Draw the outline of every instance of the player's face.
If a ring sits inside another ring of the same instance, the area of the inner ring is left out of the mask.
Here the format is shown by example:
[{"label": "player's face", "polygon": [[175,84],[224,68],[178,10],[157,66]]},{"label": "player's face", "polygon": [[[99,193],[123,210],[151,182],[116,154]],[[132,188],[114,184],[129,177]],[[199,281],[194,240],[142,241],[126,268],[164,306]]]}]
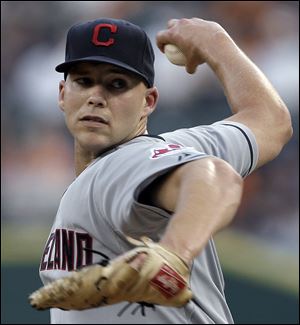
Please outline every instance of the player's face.
[{"label": "player's face", "polygon": [[125,142],[138,135],[145,133],[146,130],[147,118],[155,108],[158,96],[156,88],[147,88],[143,82],[135,74],[129,73],[125,70],[110,64],[105,64],[81,63],[72,68],[69,73],[66,81],[61,81],[60,86],[59,102],[60,108],[64,111],[67,126],[74,137],[76,142],[84,149],[92,152],[99,153],[116,144]]}]

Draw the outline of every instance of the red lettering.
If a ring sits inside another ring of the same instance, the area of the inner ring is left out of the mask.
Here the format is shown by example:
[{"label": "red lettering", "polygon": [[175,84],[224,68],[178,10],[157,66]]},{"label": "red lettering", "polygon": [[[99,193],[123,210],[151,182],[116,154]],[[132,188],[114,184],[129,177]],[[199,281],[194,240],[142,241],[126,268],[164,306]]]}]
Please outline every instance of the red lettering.
[{"label": "red lettering", "polygon": [[[77,261],[76,265],[77,269],[85,265],[89,265],[92,264],[92,252],[90,251],[85,251],[83,248],[83,243],[85,243],[85,248],[92,249],[92,238],[86,233],[76,233],[77,249]],[[83,253],[85,256],[85,263],[84,265],[83,258]]]},{"label": "red lettering", "polygon": [[73,271],[74,269],[74,231],[68,231],[64,229],[62,229],[62,261],[61,270],[65,270],[67,265],[68,272],[69,271]]},{"label": "red lettering", "polygon": [[58,229],[56,229],[55,234],[55,252],[54,265],[54,269],[60,269],[60,261],[61,263],[60,256],[60,230]]},{"label": "red lettering", "polygon": [[180,145],[174,144],[170,144],[166,147],[159,149],[155,149],[153,150],[153,154],[151,158],[154,159],[158,158],[171,152],[177,150],[181,149],[183,147]]},{"label": "red lettering", "polygon": [[[54,234],[52,233],[49,238],[47,242],[46,246],[44,250],[43,255],[41,260],[40,269],[42,271],[46,269],[47,263],[45,260],[45,258],[49,251],[49,249],[50,247],[52,252],[53,241],[54,237]],[[49,260],[50,255],[50,253],[48,258]]]},{"label": "red lettering", "polygon": [[52,234],[51,235],[53,239],[51,243],[51,246],[50,251],[48,257],[47,271],[48,270],[49,270],[53,269],[54,261],[53,263],[52,254],[53,248],[55,244],[55,235],[54,233]]},{"label": "red lettering", "polygon": [[95,26],[93,33],[92,39],[92,43],[97,46],[108,46],[112,45],[115,41],[115,39],[113,38],[109,38],[108,40],[104,41],[99,40],[99,35],[102,28],[107,28],[109,29],[111,33],[116,33],[117,29],[117,25],[107,24],[99,24]]},{"label": "red lettering", "polygon": [[[40,265],[40,271],[57,269],[60,270],[65,270],[72,271],[76,268],[80,268],[83,266],[89,265],[93,263],[93,255],[92,251],[93,245],[93,240],[91,236],[87,233],[78,233],[73,230],[61,229],[56,229],[55,232],[51,233],[47,241],[42,257]],[[89,250],[85,250],[86,247]]]}]

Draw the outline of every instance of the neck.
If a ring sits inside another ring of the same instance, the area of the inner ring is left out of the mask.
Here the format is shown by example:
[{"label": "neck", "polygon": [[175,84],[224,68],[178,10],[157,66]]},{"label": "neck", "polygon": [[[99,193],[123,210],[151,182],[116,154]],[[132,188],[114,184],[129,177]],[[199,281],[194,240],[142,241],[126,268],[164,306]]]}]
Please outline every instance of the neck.
[{"label": "neck", "polygon": [[[101,152],[89,151],[91,150],[86,149],[80,145],[76,140],[75,142],[75,148],[74,152],[75,156],[75,169],[76,177],[80,175],[87,167],[87,166],[101,154]],[[144,134],[148,134],[147,129],[145,128],[143,129],[142,129],[133,136],[129,138],[124,141],[119,142],[118,144],[121,144],[129,141],[137,136]],[[109,147],[111,148],[107,148],[107,151],[108,150],[113,147]],[[105,152],[106,150],[102,151]]]},{"label": "neck", "polygon": [[75,153],[74,151],[75,157],[75,170],[76,176],[79,176],[93,160],[97,158],[97,156],[95,152],[93,152],[86,150],[82,147],[75,141]]}]

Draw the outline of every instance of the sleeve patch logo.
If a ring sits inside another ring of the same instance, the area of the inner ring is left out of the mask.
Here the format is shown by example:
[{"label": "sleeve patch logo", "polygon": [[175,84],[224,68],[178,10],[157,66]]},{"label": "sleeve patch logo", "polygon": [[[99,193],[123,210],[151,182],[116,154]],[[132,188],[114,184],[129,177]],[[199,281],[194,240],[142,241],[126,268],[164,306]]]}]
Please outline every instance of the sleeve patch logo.
[{"label": "sleeve patch logo", "polygon": [[171,155],[177,153],[177,151],[183,149],[184,147],[180,145],[176,144],[169,144],[161,148],[155,149],[151,149],[151,152],[150,159],[156,159],[160,158],[164,156]]}]

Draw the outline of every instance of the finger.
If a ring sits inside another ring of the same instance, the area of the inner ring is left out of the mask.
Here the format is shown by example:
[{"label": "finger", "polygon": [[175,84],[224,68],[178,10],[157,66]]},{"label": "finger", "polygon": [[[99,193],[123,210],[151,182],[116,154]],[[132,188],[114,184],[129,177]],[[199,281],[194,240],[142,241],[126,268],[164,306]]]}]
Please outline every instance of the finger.
[{"label": "finger", "polygon": [[174,26],[178,23],[178,19],[170,19],[167,24],[168,29],[169,28],[172,28]]},{"label": "finger", "polygon": [[165,30],[157,33],[156,38],[156,42],[157,46],[163,54],[164,52],[164,48],[165,44],[171,43],[170,42],[168,35],[168,31],[166,30]]},{"label": "finger", "polygon": [[175,44],[173,40],[173,32],[170,32],[170,29],[178,24],[179,20],[180,19],[170,19],[167,23],[167,29],[165,30],[163,30],[157,33],[156,40],[157,45],[160,50],[160,51],[164,53],[164,46],[167,44]]},{"label": "finger", "polygon": [[194,74],[195,73],[197,69],[197,65],[186,65],[186,69],[187,73],[192,74]]},{"label": "finger", "polygon": [[167,23],[167,27],[168,29],[164,30],[161,31],[157,33],[156,40],[157,45],[160,50],[160,51],[164,53],[164,46],[167,44],[172,43],[172,39],[171,41],[170,36],[169,29],[171,28],[175,26],[178,22],[180,20],[176,19],[170,19]]}]

